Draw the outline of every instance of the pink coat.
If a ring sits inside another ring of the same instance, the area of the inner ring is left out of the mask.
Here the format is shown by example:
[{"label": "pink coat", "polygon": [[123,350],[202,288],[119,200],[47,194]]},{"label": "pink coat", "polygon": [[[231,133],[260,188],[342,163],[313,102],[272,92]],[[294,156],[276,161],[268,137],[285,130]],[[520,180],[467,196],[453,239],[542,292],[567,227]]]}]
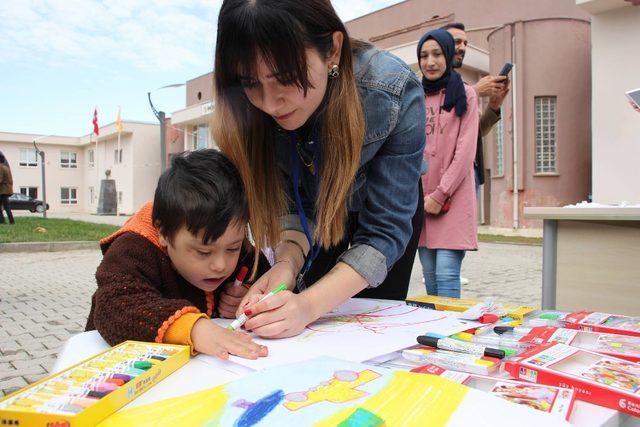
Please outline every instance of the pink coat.
[{"label": "pink coat", "polygon": [[428,173],[422,177],[424,196],[429,195],[440,204],[444,204],[445,200],[450,197],[451,206],[448,212],[435,216],[426,213],[420,237],[419,246],[435,249],[477,250],[477,216],[474,169],[473,165],[475,156],[479,123],[478,102],[476,93],[471,86],[465,85],[468,106],[465,114],[461,119],[455,115],[455,107],[449,112],[439,109],[444,101],[444,90],[434,95],[426,96],[426,114],[427,120],[426,131],[427,141],[424,152],[424,157],[428,165]]}]

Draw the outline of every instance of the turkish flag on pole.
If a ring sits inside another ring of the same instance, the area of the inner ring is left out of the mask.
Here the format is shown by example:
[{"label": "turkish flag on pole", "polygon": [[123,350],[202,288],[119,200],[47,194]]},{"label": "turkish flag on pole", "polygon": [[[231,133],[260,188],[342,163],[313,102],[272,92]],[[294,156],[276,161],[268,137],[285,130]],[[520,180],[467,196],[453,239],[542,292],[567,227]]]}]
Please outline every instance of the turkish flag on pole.
[{"label": "turkish flag on pole", "polygon": [[98,137],[99,133],[98,116],[97,111],[97,107],[95,110],[94,108],[93,122],[92,120],[93,126],[93,133],[95,133]]}]

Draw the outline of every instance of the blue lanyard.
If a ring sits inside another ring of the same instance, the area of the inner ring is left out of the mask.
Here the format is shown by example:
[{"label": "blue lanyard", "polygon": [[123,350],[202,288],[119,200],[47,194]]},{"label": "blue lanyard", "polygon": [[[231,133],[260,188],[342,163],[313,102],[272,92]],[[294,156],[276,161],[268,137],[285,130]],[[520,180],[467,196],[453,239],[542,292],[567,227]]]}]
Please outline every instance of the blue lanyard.
[{"label": "blue lanyard", "polygon": [[[297,146],[298,140],[297,132],[291,132],[291,145],[292,173],[293,189],[297,212],[304,232],[310,246],[310,250],[305,263],[298,277],[297,282],[299,290],[305,287],[302,279],[309,270],[313,262],[319,253],[321,247],[314,242],[302,204],[301,198],[298,187],[300,176],[300,160],[298,156]],[[316,132],[312,133],[314,143],[313,148],[313,155],[312,159],[315,173],[314,175],[315,187],[316,193],[319,188],[319,177],[320,173],[319,164],[317,153],[317,146],[319,142],[316,137]]]}]

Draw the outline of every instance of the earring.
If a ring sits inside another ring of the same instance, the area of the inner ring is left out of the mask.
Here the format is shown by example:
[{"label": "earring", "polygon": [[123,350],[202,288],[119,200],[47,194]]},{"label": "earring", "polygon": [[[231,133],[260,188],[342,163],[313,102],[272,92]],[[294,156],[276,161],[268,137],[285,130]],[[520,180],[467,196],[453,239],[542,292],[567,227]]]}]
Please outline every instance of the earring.
[{"label": "earring", "polygon": [[328,72],[328,75],[329,79],[333,79],[337,78],[340,74],[339,67],[337,64],[334,64]]}]

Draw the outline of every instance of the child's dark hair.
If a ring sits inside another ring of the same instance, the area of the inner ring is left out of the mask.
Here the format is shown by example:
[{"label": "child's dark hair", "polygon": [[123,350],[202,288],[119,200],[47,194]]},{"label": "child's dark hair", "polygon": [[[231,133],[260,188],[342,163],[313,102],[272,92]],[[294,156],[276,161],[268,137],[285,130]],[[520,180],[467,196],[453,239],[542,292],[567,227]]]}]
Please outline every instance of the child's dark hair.
[{"label": "child's dark hair", "polygon": [[195,236],[203,230],[203,244],[207,244],[216,240],[222,235],[230,224],[237,221],[240,225],[247,223],[249,218],[248,204],[241,178],[235,166],[219,151],[212,149],[206,149],[187,153],[182,153],[174,158],[169,169],[160,176],[154,198],[152,217],[154,224],[170,242],[183,225]]}]

